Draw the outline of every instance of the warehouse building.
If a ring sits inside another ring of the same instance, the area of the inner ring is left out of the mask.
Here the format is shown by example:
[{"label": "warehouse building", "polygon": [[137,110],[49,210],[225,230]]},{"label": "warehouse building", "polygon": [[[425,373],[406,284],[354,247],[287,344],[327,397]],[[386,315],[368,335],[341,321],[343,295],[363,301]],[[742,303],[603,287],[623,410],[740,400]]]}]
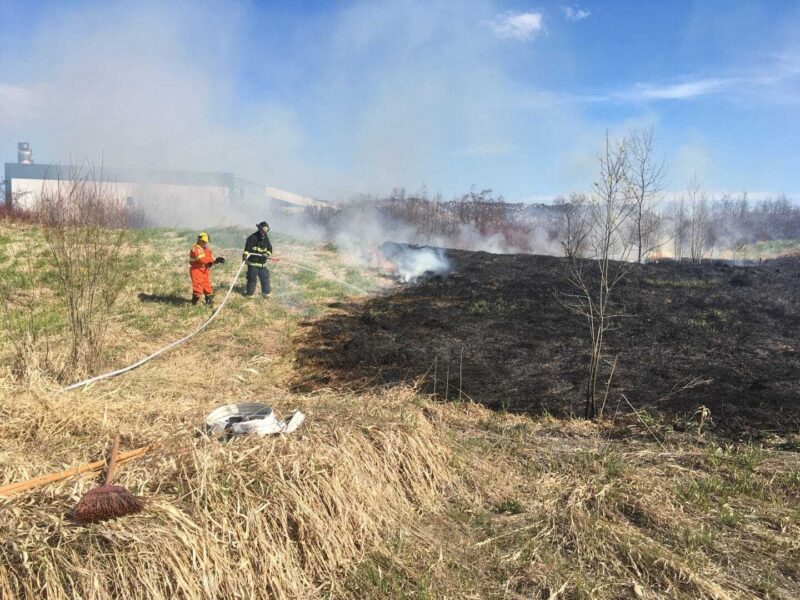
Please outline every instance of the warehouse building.
[{"label": "warehouse building", "polygon": [[61,186],[69,186],[72,181],[87,179],[107,184],[107,190],[128,206],[144,214],[150,224],[161,225],[202,226],[209,218],[231,211],[250,212],[254,210],[270,214],[280,212],[295,212],[309,206],[329,206],[324,202],[236,177],[232,173],[150,169],[110,168],[94,169],[55,164],[35,164],[28,143],[19,143],[18,148],[18,162],[5,164],[5,201],[8,206],[21,209],[34,209],[42,194],[53,193]]}]

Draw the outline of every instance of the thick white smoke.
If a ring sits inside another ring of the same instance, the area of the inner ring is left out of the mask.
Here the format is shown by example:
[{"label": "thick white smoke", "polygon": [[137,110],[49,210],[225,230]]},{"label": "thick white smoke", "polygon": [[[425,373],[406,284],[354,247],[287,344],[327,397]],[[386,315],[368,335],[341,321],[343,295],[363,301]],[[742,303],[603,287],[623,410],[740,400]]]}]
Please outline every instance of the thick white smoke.
[{"label": "thick white smoke", "polygon": [[512,163],[525,164],[532,181],[548,180],[561,164],[561,182],[575,178],[569,160],[584,124],[575,106],[556,101],[533,103],[530,89],[520,89],[513,80],[513,59],[528,56],[526,45],[496,38],[485,24],[503,10],[494,0],[410,2],[345,2],[325,10],[283,10],[270,3],[204,2],[114,2],[50,3],[45,10],[5,12],[7,25],[20,12],[26,20],[4,29],[0,41],[0,133],[11,155],[16,140],[31,142],[37,162],[230,172],[246,179],[311,196],[340,201],[356,193],[384,193],[394,187],[428,183],[450,195],[476,182],[520,196],[526,183],[508,178]]},{"label": "thick white smoke", "polygon": [[450,270],[450,265],[442,248],[423,248],[387,243],[378,248],[382,258],[390,264],[400,281],[406,283],[412,283],[422,276],[428,274],[444,274]]}]

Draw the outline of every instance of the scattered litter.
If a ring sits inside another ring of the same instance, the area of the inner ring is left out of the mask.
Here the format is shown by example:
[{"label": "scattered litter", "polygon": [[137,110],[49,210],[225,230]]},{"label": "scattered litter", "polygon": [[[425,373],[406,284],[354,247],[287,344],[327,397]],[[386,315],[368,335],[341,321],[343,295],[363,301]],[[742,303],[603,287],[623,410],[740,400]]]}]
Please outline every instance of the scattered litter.
[{"label": "scattered litter", "polygon": [[223,441],[236,436],[256,434],[262,436],[284,433],[292,433],[305,421],[305,415],[297,409],[287,421],[277,419],[271,407],[258,403],[238,403],[219,407],[210,413],[206,418],[206,433],[211,436],[216,436]]}]

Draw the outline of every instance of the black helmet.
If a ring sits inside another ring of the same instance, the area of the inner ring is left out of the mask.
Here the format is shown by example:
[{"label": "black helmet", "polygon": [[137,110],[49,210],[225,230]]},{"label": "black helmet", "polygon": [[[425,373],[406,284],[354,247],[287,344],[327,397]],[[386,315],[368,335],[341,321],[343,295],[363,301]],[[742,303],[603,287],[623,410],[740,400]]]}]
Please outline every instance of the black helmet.
[{"label": "black helmet", "polygon": [[265,221],[263,221],[259,223],[258,222],[257,226],[259,229],[264,228],[268,230],[269,230],[269,226],[267,222]]}]

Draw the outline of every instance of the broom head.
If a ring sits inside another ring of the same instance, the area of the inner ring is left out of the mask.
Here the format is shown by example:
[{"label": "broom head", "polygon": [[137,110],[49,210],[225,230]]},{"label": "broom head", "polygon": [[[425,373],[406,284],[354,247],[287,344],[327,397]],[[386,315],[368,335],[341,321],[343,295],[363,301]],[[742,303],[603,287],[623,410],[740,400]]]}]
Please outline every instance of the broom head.
[{"label": "broom head", "polygon": [[140,512],[144,505],[143,499],[136,496],[122,486],[112,485],[107,484],[89,491],[80,501],[73,513],[75,520],[82,524],[95,523]]}]

